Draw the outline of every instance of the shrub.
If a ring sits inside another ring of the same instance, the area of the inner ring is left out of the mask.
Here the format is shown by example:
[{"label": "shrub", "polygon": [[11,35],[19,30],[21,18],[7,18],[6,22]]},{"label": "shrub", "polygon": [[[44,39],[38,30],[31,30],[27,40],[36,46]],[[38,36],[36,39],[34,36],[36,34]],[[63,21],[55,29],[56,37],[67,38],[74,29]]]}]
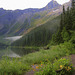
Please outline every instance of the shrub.
[{"label": "shrub", "polygon": [[52,64],[49,62],[43,67],[41,67],[41,69],[38,73],[37,71],[35,75],[72,75],[72,71],[73,71],[72,65],[70,65],[70,63],[69,59],[64,59],[66,58],[57,60]]},{"label": "shrub", "polygon": [[0,62],[0,75],[22,75],[23,73],[24,72],[28,70],[29,68],[29,66],[16,59],[11,60],[8,58],[3,58]]}]

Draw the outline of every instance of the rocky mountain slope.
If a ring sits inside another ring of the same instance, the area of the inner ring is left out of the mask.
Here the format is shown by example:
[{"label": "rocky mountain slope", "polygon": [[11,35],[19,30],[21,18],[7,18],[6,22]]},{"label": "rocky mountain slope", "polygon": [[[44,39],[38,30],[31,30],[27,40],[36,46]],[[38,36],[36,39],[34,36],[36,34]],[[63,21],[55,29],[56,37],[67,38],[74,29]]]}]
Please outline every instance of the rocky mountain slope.
[{"label": "rocky mountain slope", "polygon": [[[21,35],[26,33],[27,32],[28,32],[34,28],[45,23],[50,20],[54,18],[60,14],[61,14],[62,10],[61,7],[62,9],[62,5],[58,4],[56,1],[52,0],[51,2],[47,4],[44,8],[38,9],[31,8],[23,10],[13,10],[15,11],[9,10],[5,10],[2,8],[0,8],[0,35],[11,35],[9,36],[16,35]],[[68,6],[70,6],[70,2],[69,2],[65,4],[66,8]]]}]

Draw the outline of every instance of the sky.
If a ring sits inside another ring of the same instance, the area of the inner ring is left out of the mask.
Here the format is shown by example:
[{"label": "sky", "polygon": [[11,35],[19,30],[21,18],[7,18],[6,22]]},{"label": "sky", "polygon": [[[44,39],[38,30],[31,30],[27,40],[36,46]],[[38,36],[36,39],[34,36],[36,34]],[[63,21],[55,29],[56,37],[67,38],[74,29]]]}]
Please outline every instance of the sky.
[{"label": "sky", "polygon": [[[51,0],[0,0],[0,8],[3,8],[8,10],[12,10],[21,9],[21,10],[29,8],[42,8],[46,6]],[[70,0],[55,0],[60,4],[62,4],[69,1]]]}]

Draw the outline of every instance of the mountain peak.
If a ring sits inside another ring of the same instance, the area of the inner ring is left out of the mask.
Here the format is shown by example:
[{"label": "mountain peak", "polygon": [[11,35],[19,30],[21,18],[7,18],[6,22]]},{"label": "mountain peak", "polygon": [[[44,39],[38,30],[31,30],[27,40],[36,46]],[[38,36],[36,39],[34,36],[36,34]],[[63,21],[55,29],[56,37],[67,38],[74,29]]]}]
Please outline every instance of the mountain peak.
[{"label": "mountain peak", "polygon": [[54,1],[56,0],[51,0]]},{"label": "mountain peak", "polygon": [[56,2],[58,1],[53,0],[51,1],[47,4],[45,8],[48,9],[52,9],[60,6],[61,5]]}]

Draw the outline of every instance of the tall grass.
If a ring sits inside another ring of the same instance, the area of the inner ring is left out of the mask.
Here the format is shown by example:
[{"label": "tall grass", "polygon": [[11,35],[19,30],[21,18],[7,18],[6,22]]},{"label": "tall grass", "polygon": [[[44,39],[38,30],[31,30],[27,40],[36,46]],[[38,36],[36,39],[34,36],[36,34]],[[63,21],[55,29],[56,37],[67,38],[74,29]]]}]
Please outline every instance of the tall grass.
[{"label": "tall grass", "polygon": [[4,59],[0,60],[0,75],[22,75],[24,73],[30,68],[27,64],[23,63],[19,60],[14,58],[11,60],[8,58],[2,58]]},{"label": "tall grass", "polygon": [[66,43],[55,46],[50,46],[52,47],[48,50],[40,50],[40,51],[35,53],[31,53],[23,57],[22,56],[22,61],[26,63],[33,64],[33,63],[36,64],[40,63],[42,61],[46,61],[46,59],[50,60],[52,63],[54,59],[58,59],[64,56],[66,56],[70,54],[72,54],[72,53],[74,50],[72,43],[67,42],[69,43],[67,43],[66,41]]}]

